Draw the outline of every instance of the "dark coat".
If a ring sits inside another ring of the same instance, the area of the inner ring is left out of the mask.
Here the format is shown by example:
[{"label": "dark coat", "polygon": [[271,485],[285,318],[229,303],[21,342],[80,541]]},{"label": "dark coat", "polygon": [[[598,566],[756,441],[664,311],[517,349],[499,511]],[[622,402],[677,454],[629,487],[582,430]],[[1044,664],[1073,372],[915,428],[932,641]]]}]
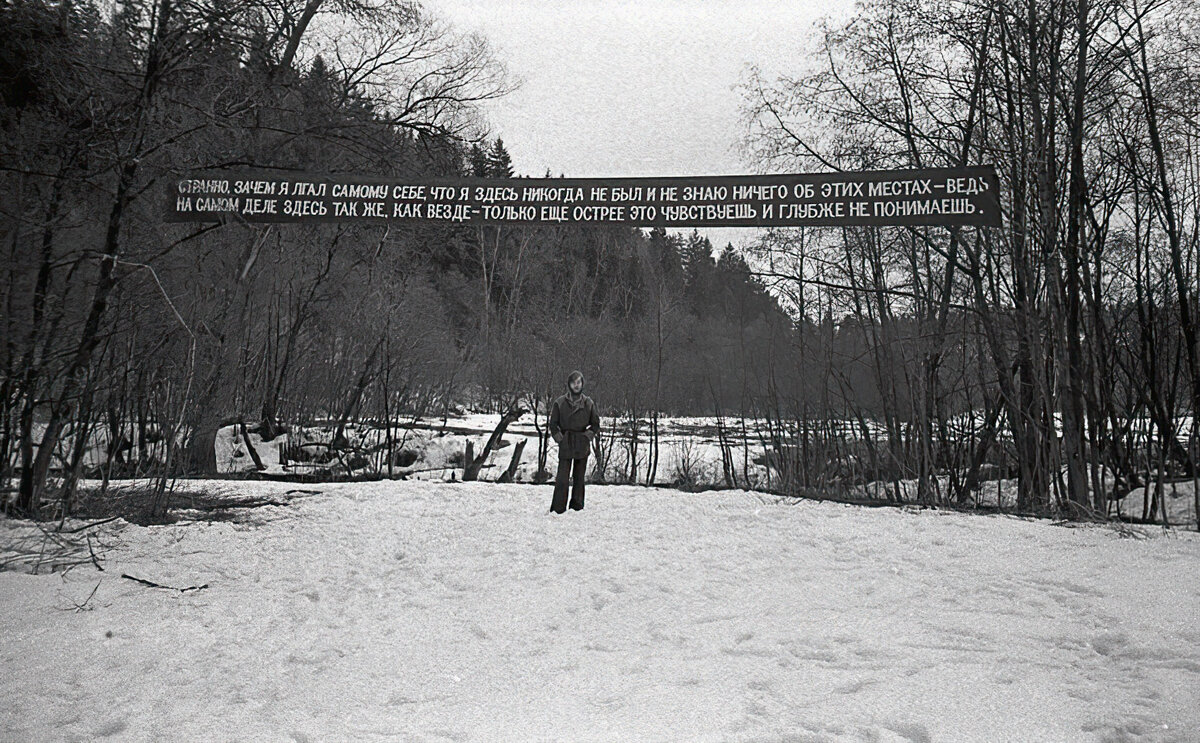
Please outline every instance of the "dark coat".
[{"label": "dark coat", "polygon": [[[571,458],[578,459],[588,457],[591,440],[601,432],[599,418],[594,402],[586,395],[581,394],[574,402],[567,393],[554,400],[549,421],[550,432],[559,443],[559,459]],[[587,436],[584,431],[590,431],[593,435]],[[559,434],[564,437],[560,442]]]}]

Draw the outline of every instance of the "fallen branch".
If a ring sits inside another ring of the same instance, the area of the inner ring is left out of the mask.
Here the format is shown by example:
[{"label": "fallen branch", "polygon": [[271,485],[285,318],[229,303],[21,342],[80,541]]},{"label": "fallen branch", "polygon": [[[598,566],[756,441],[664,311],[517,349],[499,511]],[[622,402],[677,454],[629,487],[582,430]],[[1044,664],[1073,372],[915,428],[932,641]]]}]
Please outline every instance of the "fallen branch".
[{"label": "fallen branch", "polygon": [[184,588],[178,588],[157,583],[123,573],[121,577],[127,579],[131,580],[149,587],[178,591],[182,593],[190,591],[196,591],[205,589],[209,587],[207,583],[199,586],[192,586]]},{"label": "fallen branch", "polygon": [[1121,538],[1144,539],[1148,538],[1146,534],[1139,530],[1127,524],[1118,521],[1110,523],[1110,528]]},{"label": "fallen branch", "polygon": [[87,537],[87,544],[91,559],[92,562],[99,571],[104,572],[104,569],[101,565],[92,546],[90,536],[89,534]]},{"label": "fallen branch", "polygon": [[221,504],[195,506],[187,510],[193,510],[205,512],[218,511],[245,508],[255,508],[265,506],[288,506],[290,503],[266,499],[261,500],[251,500]]},{"label": "fallen branch", "polygon": [[56,533],[65,534],[69,534],[87,530],[87,529],[114,521],[123,517],[119,515],[108,518],[104,519],[70,529],[60,530]]},{"label": "fallen branch", "polygon": [[89,603],[96,593],[102,581],[98,581],[96,585],[92,590],[88,597],[81,604],[72,600],[72,602],[75,606],[75,612],[78,613],[84,611],[89,611],[93,608],[88,606]]},{"label": "fallen branch", "polygon": [[36,575],[45,567],[52,573],[78,565],[89,563],[91,550],[89,546],[75,538],[49,530],[37,521],[17,525],[10,531],[3,532],[3,541],[0,545],[0,570],[19,570]]}]

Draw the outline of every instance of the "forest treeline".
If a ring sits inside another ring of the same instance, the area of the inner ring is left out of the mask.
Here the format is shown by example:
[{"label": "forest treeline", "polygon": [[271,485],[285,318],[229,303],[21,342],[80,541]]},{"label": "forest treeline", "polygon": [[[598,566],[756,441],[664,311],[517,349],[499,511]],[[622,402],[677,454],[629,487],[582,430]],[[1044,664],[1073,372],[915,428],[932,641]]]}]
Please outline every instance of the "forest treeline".
[{"label": "forest treeline", "polygon": [[726,377],[748,347],[765,355],[772,339],[785,345],[791,321],[733,249],[717,254],[707,237],[623,228],[309,225],[173,225],[162,222],[164,185],[183,173],[253,168],[408,177],[517,177],[502,140],[481,137],[476,105],[509,90],[509,79],[482,39],[455,33],[412,2],[227,0],[96,3],[19,0],[0,7],[0,171],[5,262],[0,437],[0,485],[17,490],[16,508],[29,513],[45,497],[69,497],[79,476],[89,475],[89,448],[102,441],[105,476],[215,472],[213,438],[219,426],[248,421],[270,440],[290,425],[445,414],[464,405],[487,410],[535,409],[562,390],[567,372],[582,367],[609,412],[698,412],[729,404]]},{"label": "forest treeline", "polygon": [[[864,359],[882,394],[879,422],[883,430],[868,460],[893,472],[883,479],[915,479],[921,502],[968,501],[988,463],[1018,479],[1018,508],[1024,512],[1103,517],[1114,502],[1137,488],[1152,494],[1145,514],[1167,519],[1163,482],[1195,479],[1199,451],[1195,415],[1200,405],[1200,348],[1197,344],[1198,243],[1200,239],[1200,7],[1176,0],[868,0],[850,21],[820,29],[811,68],[777,80],[755,74],[744,89],[751,145],[763,168],[865,169],[995,164],[1001,180],[1004,226],[999,229],[856,229],[775,233],[760,245],[765,271],[794,314],[817,323],[853,318],[862,329]],[[801,363],[821,364],[819,347]],[[799,480],[813,468],[798,460]]]},{"label": "forest treeline", "polygon": [[1020,511],[1095,516],[1131,489],[1195,476],[1200,443],[1191,413],[1200,402],[1197,126],[1200,22],[1189,2],[868,0],[852,19],[819,33],[811,67],[781,79],[750,78],[745,86],[747,141],[757,165],[770,172],[995,164],[1002,181],[1003,229],[820,228],[769,231],[752,250],[715,249],[704,235],[611,227],[541,227],[163,224],[162,184],[181,174],[240,167],[401,177],[470,176],[517,178],[503,142],[480,129],[477,105],[507,92],[512,83],[484,40],[456,32],[415,3],[374,0],[120,0],[115,4],[10,0],[0,7],[0,234],[6,259],[1,360],[0,485],[16,492],[12,507],[31,514],[46,497],[69,503],[91,441],[104,440],[107,476],[154,475],[214,472],[213,438],[219,426],[245,422],[269,439],[295,425],[445,415],[463,405],[498,412],[537,409],[561,391],[567,370],[580,368],[611,423],[654,437],[659,413],[718,416],[727,484],[741,485],[724,425],[765,448],[776,490],[811,493],[874,480],[916,484],[921,503],[969,502],[982,479],[1010,476],[1018,482]]}]

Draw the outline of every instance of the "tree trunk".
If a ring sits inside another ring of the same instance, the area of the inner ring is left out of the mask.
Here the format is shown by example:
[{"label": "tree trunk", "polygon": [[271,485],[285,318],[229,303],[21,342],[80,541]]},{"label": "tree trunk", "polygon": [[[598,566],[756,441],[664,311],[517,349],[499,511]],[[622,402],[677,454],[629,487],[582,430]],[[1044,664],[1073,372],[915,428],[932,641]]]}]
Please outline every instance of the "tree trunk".
[{"label": "tree trunk", "polygon": [[1066,460],[1068,499],[1075,517],[1083,516],[1090,509],[1087,470],[1084,452],[1084,399],[1082,387],[1086,373],[1083,365],[1080,276],[1081,266],[1080,254],[1082,238],[1085,192],[1083,156],[1084,114],[1084,96],[1086,84],[1088,41],[1088,0],[1077,0],[1077,52],[1070,131],[1071,137],[1071,167],[1068,198],[1068,226],[1064,249],[1063,293],[1061,297],[1064,317],[1062,322],[1065,357],[1059,368],[1064,456]]},{"label": "tree trunk", "polygon": [[266,469],[259,454],[249,438],[249,434],[246,425],[244,421],[239,421],[239,429],[241,437],[249,455],[253,462],[257,471],[261,471]]},{"label": "tree trunk", "polygon": [[218,423],[205,421],[192,431],[187,443],[185,471],[195,475],[215,476],[218,472],[215,449],[215,442],[218,431]]},{"label": "tree trunk", "polygon": [[121,251],[121,232],[149,126],[152,105],[161,74],[166,42],[174,8],[173,0],[159,0],[152,40],[146,56],[146,64],[136,110],[137,116],[128,151],[118,170],[118,181],[108,218],[99,273],[88,312],[77,346],[62,376],[63,385],[53,402],[45,432],[31,467],[23,469],[16,508],[32,513],[41,498],[52,455],[61,434],[66,415],[80,390],[80,381],[100,340],[100,324],[106,312],[110,293],[117,282],[114,274]]},{"label": "tree trunk", "polygon": [[525,412],[519,405],[505,413],[478,456],[470,458],[471,449],[468,449],[468,459],[464,463],[463,481],[473,481],[477,479],[479,473],[491,452],[500,441],[508,426],[520,418]]},{"label": "tree trunk", "polygon": [[498,480],[498,482],[505,483],[510,483],[514,481],[516,471],[520,463],[522,454],[528,440],[523,438],[516,443],[514,451],[508,467]]},{"label": "tree trunk", "polygon": [[338,419],[331,445],[336,448],[345,446],[344,428],[362,397],[364,391],[371,380],[371,372],[384,339],[381,338],[373,348],[357,381],[353,394],[347,401]]}]

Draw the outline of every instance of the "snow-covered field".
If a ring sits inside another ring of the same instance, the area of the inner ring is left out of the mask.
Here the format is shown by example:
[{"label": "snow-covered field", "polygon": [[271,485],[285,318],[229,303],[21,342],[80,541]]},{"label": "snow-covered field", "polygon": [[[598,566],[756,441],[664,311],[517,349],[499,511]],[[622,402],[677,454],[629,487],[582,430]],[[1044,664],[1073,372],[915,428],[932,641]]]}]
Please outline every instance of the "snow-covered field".
[{"label": "snow-covered field", "polygon": [[[119,521],[100,527],[104,573],[87,564],[56,575],[0,574],[0,741],[723,741],[1030,742],[1200,741],[1200,537],[1143,526],[1125,534],[1106,525],[1071,528],[1013,518],[785,501],[737,491],[694,493],[589,485],[586,511],[547,515],[550,486],[406,482],[301,485],[265,482],[188,483],[288,503],[246,510],[241,520],[140,527]],[[0,545],[29,525],[0,520]],[[177,588],[207,585],[184,593],[122,579],[122,573]]]}]

